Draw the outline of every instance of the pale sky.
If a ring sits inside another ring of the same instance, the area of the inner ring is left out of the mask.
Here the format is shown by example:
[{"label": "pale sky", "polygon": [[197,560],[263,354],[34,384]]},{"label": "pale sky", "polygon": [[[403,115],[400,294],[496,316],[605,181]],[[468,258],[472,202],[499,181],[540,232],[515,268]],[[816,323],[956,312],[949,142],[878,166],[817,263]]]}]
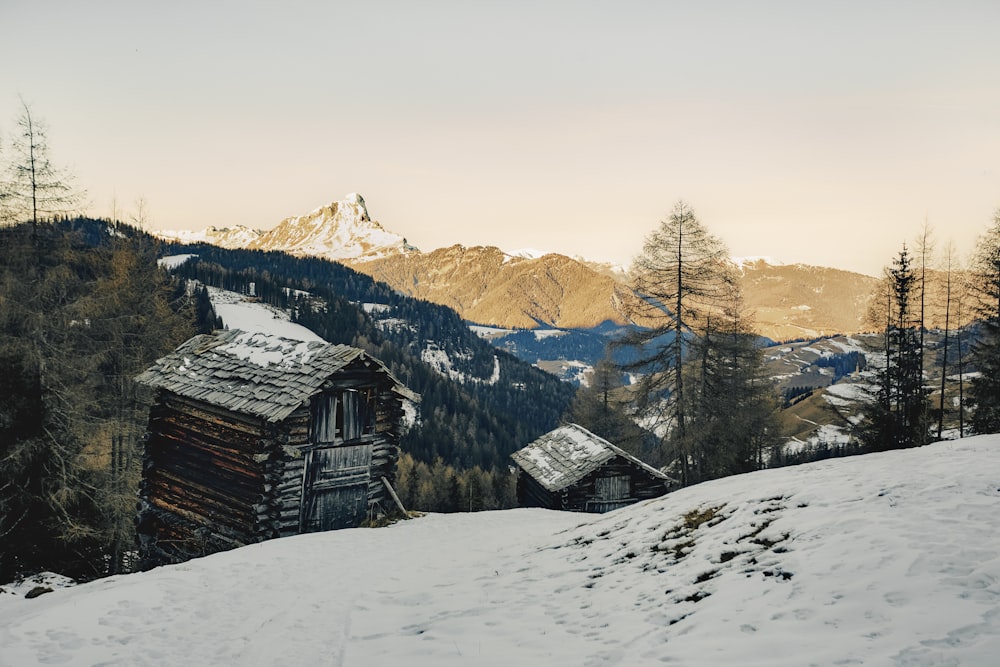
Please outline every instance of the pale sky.
[{"label": "pale sky", "polygon": [[684,199],[733,253],[877,273],[928,220],[942,245],[950,238],[967,254],[1000,204],[1000,1],[835,2],[542,2],[299,2],[180,2],[0,0],[0,133],[7,138],[19,110],[19,94],[48,125],[52,158],[74,170],[94,216],[109,216],[114,202],[127,214],[138,197],[146,198],[152,228],[189,229],[239,224],[265,229],[355,191],[365,196],[372,217],[426,251],[456,243],[546,250],[627,264],[677,200]]}]

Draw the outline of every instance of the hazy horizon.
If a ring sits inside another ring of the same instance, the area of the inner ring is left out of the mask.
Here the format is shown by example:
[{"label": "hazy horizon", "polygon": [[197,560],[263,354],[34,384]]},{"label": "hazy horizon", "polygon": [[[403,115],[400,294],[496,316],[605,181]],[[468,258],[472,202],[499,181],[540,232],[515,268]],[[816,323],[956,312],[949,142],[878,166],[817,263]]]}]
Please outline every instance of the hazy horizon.
[{"label": "hazy horizon", "polygon": [[153,229],[194,229],[242,225],[263,230],[355,191],[365,197],[372,217],[426,251],[458,243],[515,249],[529,247],[627,265],[675,202],[683,198],[735,256],[768,256],[783,262],[829,266],[876,275],[928,220],[942,247],[949,239],[968,254],[1000,203],[1000,43],[992,33],[1000,21],[1000,6],[988,2],[807,5],[792,2],[716,3],[709,7],[677,3],[341,3],[287,2],[280,6],[182,2],[155,8],[119,1],[85,3],[12,1],[0,8],[0,58],[10,64],[0,94],[0,129],[6,146],[22,97],[47,124],[53,161],[72,168],[88,194],[90,215],[127,217],[138,197],[145,198]]}]

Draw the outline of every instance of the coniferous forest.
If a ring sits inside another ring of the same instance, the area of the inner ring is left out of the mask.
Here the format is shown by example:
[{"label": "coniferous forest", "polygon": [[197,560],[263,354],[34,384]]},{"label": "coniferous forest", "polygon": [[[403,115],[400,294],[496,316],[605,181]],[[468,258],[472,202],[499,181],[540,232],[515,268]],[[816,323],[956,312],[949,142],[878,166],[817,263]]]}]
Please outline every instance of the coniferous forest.
[{"label": "coniferous forest", "polygon": [[180,281],[156,268],[157,245],[148,238],[132,236],[105,223],[89,221],[59,222],[0,228],[0,530],[0,579],[6,580],[20,572],[47,568],[86,578],[124,570],[134,541],[135,492],[139,473],[139,448],[145,427],[148,396],[131,378],[196,331],[195,304]]},{"label": "coniferous forest", "polygon": [[[186,263],[174,274],[157,267],[157,258],[174,250],[130,226],[89,219],[57,220],[0,229],[0,442],[0,580],[38,569],[53,569],[81,579],[129,570],[134,538],[135,497],[150,395],[132,380],[145,367],[195,333],[209,331],[219,325],[204,286],[209,285],[248,294],[294,312],[296,320],[328,340],[361,347],[384,362],[398,378],[420,394],[419,418],[401,441],[400,494],[409,508],[439,511],[470,511],[514,506],[513,483],[506,460],[510,453],[557,425],[575,392],[571,386],[481,341],[447,308],[403,297],[344,267],[327,261],[297,259],[283,254],[196,248],[200,258]],[[499,362],[501,381],[453,383],[419,359],[419,353],[430,339],[451,355],[469,378],[489,378]],[[389,304],[408,327],[379,331],[359,303]]]}]

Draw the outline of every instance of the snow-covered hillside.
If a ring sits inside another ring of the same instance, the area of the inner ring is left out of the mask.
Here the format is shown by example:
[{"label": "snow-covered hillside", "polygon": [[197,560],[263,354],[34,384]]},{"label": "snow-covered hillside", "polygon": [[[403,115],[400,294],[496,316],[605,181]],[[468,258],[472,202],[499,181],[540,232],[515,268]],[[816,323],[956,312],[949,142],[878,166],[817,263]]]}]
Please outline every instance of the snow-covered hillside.
[{"label": "snow-covered hillside", "polygon": [[1000,642],[1000,436],[985,436],[914,449],[759,472],[707,483],[602,516],[530,510],[425,517],[380,529],[355,529],[276,540],[145,573],[115,577],[29,599],[0,594],[0,664],[241,665],[654,665],[996,665]]},{"label": "snow-covered hillside", "polygon": [[263,333],[293,340],[308,341],[322,341],[323,339],[307,328],[290,321],[290,315],[285,311],[265,303],[252,301],[243,295],[225,290],[208,287],[210,297],[217,316],[221,318],[225,327],[229,329],[240,329],[246,331]]}]

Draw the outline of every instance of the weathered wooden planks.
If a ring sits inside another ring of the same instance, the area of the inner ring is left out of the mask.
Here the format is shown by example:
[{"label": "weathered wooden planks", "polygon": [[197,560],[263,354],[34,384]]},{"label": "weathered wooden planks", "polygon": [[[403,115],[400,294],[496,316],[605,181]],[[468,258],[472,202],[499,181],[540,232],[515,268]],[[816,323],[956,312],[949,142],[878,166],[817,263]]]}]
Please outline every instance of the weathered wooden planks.
[{"label": "weathered wooden planks", "polygon": [[[327,354],[322,347],[310,347],[301,359],[315,357],[321,361],[313,373],[331,373],[325,380],[310,376],[305,367],[295,367],[288,379],[278,367],[253,367],[236,358],[218,359],[226,346],[209,341],[159,364],[146,375],[159,390],[150,412],[138,521],[141,551],[148,564],[174,562],[218,550],[305,531],[357,523],[393,508],[387,484],[395,478],[403,397],[416,397],[394,380],[382,364],[359,351],[339,349]],[[289,344],[254,340],[270,351]],[[318,404],[333,412],[317,419],[315,408]],[[210,359],[191,361],[190,354],[213,355]],[[226,335],[223,340],[246,340],[244,336]],[[261,402],[271,401],[273,408],[261,409]],[[312,462],[322,460],[326,468],[316,468]],[[279,410],[283,419],[272,419]]]}]

